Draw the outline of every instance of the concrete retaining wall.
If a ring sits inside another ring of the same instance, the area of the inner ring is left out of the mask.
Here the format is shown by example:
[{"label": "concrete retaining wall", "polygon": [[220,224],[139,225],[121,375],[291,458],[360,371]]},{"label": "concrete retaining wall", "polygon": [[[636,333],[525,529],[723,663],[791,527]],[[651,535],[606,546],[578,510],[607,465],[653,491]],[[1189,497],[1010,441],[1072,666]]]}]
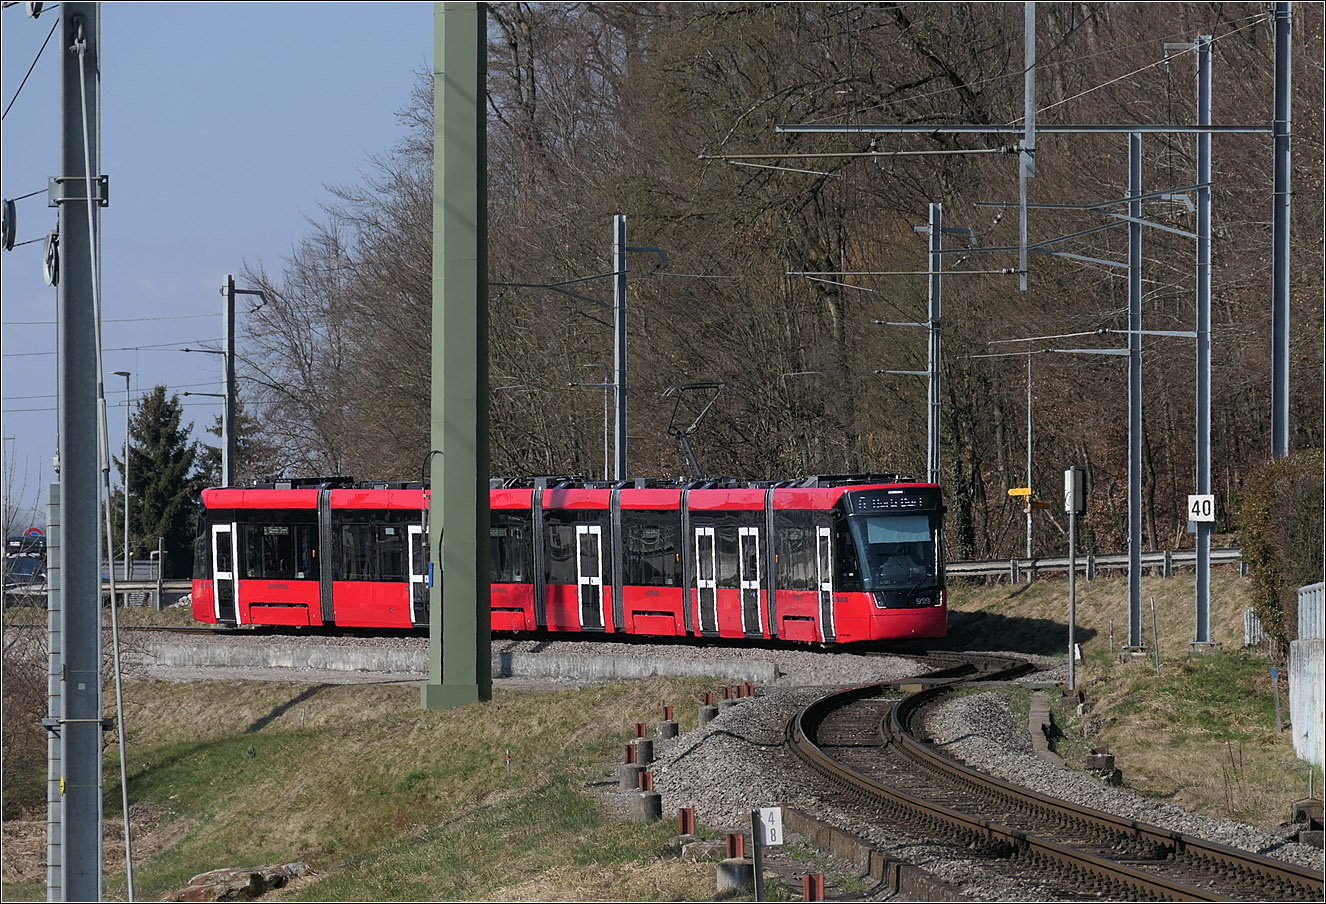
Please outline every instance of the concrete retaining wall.
[{"label": "concrete retaining wall", "polygon": [[957,887],[912,864],[886,856],[860,837],[817,819],[795,808],[784,806],[784,826],[788,832],[802,837],[824,852],[853,864],[860,875],[882,885],[905,901],[969,901]]},{"label": "concrete retaining wall", "polygon": [[[429,667],[428,650],[349,646],[303,642],[295,643],[254,638],[241,640],[226,637],[222,642],[206,639],[147,641],[136,644],[136,653],[148,664],[164,667],[278,668],[341,671],[356,671],[411,674],[426,678]],[[525,653],[499,652],[492,656],[492,678],[553,678],[583,680],[640,679],[650,677],[711,677],[757,683],[773,682],[777,674],[772,662],[727,662],[654,655],[614,656],[563,656]]]}]

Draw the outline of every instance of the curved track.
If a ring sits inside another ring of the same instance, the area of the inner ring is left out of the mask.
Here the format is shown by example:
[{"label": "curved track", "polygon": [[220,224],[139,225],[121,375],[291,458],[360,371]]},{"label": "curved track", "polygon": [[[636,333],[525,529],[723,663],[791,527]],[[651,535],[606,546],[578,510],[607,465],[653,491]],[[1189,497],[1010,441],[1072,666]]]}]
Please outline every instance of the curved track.
[{"label": "curved track", "polygon": [[993,778],[937,753],[911,732],[920,711],[962,680],[992,680],[1013,677],[1030,667],[1006,657],[979,656],[923,679],[932,686],[903,699],[894,684],[868,685],[825,697],[805,708],[789,724],[787,741],[793,752],[838,789],[878,817],[926,835],[944,838],[1004,862],[1015,872],[1043,877],[1058,894],[1081,899],[1322,901],[1322,873],[1047,797]]}]

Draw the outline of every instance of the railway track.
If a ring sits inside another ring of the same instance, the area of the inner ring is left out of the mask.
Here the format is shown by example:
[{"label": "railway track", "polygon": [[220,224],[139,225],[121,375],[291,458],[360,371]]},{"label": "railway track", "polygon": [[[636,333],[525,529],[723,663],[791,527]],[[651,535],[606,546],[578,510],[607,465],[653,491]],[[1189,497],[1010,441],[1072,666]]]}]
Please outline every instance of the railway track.
[{"label": "railway track", "polygon": [[1322,901],[1322,873],[1058,800],[1000,781],[937,753],[913,732],[923,709],[961,681],[1006,679],[1019,672],[1016,660],[987,655],[967,664],[930,659],[943,670],[926,677],[929,686],[908,696],[894,684],[863,686],[822,698],[798,713],[787,726],[789,748],[863,813],[917,833],[957,844],[1017,875],[1042,877],[1050,894],[1081,900]]}]

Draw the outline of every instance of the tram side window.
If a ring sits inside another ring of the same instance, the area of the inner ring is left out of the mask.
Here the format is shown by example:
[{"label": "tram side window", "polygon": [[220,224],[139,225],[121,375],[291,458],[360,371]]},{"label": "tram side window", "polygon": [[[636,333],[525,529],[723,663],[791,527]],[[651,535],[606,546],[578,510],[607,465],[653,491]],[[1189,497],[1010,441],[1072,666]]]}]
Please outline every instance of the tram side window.
[{"label": "tram side window", "polygon": [[302,580],[317,580],[319,576],[319,562],[317,544],[317,528],[316,524],[295,526],[295,544],[296,568],[294,578]]},{"label": "tram side window", "polygon": [[599,564],[605,583],[609,583],[606,539],[609,535],[606,512],[596,510],[568,511],[550,511],[545,514],[544,534],[545,548],[545,583],[550,584],[575,585],[579,582],[580,568],[580,551],[577,538],[577,526],[583,524],[598,524],[602,529],[602,537],[606,544],[600,548],[606,559]]},{"label": "tram side window", "polygon": [[406,582],[407,527],[403,524],[340,524],[339,531],[339,555],[337,579],[347,581],[381,581]]},{"label": "tram side window", "polygon": [[243,548],[243,573],[244,578],[286,580],[294,578],[296,570],[295,525],[285,524],[246,524],[242,526]]},{"label": "tram side window", "polygon": [[681,582],[680,542],[681,530],[679,512],[628,511],[622,512],[625,579],[623,584],[637,586],[679,586]]},{"label": "tram side window", "polygon": [[836,572],[835,581],[835,589],[843,591],[860,591],[864,589],[864,577],[856,547],[852,539],[846,518],[839,516],[835,521],[833,530],[834,540],[834,552]]},{"label": "tram side window", "polygon": [[810,512],[790,512],[776,516],[775,524],[777,561],[776,574],[779,589],[805,591],[819,590],[817,555],[816,524]]},{"label": "tram side window", "polygon": [[739,565],[738,556],[738,537],[736,525],[728,523],[716,525],[718,580],[720,587],[733,588],[738,586]]},{"label": "tram side window", "polygon": [[490,517],[490,579],[493,584],[524,583],[529,581],[529,562],[531,554],[531,526],[527,515],[513,515],[495,510]]},{"label": "tram side window", "polygon": [[406,540],[407,528],[403,525],[381,525],[374,525],[378,538],[378,574],[377,579],[384,581],[403,582],[407,580],[407,553]]},{"label": "tram side window", "polygon": [[194,567],[193,576],[195,580],[212,580],[210,541],[210,523],[205,513],[197,519],[197,527],[194,544]]},{"label": "tram side window", "polygon": [[736,588],[739,584],[739,544],[738,540],[739,528],[743,526],[759,526],[749,518],[743,517],[744,513],[706,513],[702,516],[696,516],[693,521],[695,527],[712,527],[714,531],[716,578],[720,588]]},{"label": "tram side window", "polygon": [[343,524],[339,526],[339,555],[337,573],[337,578],[346,581],[369,581],[376,580],[376,557],[373,553],[373,525]]},{"label": "tram side window", "polygon": [[546,584],[577,584],[576,537],[574,524],[553,522],[545,525],[546,557]]}]

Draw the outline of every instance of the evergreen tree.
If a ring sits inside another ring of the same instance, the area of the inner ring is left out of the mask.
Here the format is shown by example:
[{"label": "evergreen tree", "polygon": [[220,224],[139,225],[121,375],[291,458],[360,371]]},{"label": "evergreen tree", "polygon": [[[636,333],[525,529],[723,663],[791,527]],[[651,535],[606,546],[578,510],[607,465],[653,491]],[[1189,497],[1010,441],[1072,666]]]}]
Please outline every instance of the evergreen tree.
[{"label": "evergreen tree", "polygon": [[[195,467],[198,457],[198,444],[190,438],[193,425],[182,426],[182,408],[177,394],[168,395],[165,385],[159,385],[140,399],[130,423],[130,519],[131,549],[134,559],[146,559],[156,547],[158,537],[163,540],[165,563],[163,575],[168,578],[188,577],[192,572],[194,534],[203,482]],[[123,493],[115,490],[114,506],[119,515],[112,522],[116,527],[123,523]],[[124,464],[118,458],[115,462],[122,481]]]}]

